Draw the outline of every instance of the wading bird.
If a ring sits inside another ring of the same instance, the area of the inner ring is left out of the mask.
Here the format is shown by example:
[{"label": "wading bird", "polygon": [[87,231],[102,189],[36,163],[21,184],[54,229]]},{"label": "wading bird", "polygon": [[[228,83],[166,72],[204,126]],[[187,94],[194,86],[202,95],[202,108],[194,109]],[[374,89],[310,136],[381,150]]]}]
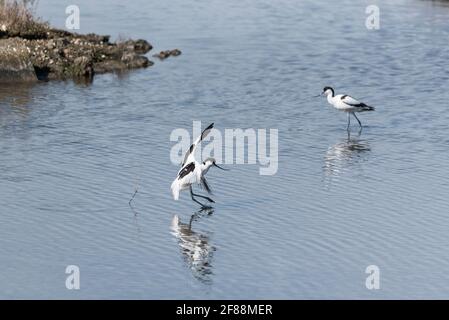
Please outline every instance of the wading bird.
[{"label": "wading bird", "polygon": [[347,112],[348,116],[348,123],[347,130],[349,130],[350,124],[350,119],[351,113],[355,117],[359,124],[361,130],[362,128],[361,122],[355,114],[356,112],[373,111],[375,110],[375,108],[367,105],[359,101],[348,95],[344,95],[340,94],[336,96],[333,88],[329,87],[325,87],[320,95],[324,95],[327,97],[327,101],[335,108],[339,110]]},{"label": "wading bird", "polygon": [[180,192],[189,188],[192,200],[199,204],[204,208],[211,208],[198,201],[195,197],[200,197],[212,203],[215,201],[208,197],[193,193],[193,188],[191,187],[195,184],[199,184],[206,190],[208,194],[212,194],[212,193],[205,176],[211,166],[214,166],[223,170],[228,170],[217,165],[214,158],[208,158],[201,163],[196,160],[194,154],[197,147],[201,142],[209,133],[213,127],[213,123],[206,128],[190,147],[186,153],[180,169],[176,178],[171,185],[171,189],[174,199],[178,201]]}]

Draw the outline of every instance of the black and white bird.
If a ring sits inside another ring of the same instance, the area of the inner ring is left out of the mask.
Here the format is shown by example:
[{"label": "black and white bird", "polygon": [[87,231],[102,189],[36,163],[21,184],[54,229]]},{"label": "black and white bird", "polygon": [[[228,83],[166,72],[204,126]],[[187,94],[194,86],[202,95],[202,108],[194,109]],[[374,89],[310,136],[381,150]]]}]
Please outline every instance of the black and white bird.
[{"label": "black and white bird", "polygon": [[361,121],[358,118],[355,113],[357,112],[374,111],[375,108],[357,100],[349,95],[344,95],[340,94],[335,96],[334,88],[326,86],[321,94],[326,96],[329,103],[335,108],[339,110],[347,112],[348,116],[348,126],[347,128],[349,131],[351,115],[355,117],[359,124],[361,129],[362,127]]},{"label": "black and white bird", "polygon": [[180,169],[176,178],[171,185],[172,194],[175,200],[179,199],[180,192],[189,188],[192,200],[199,204],[204,208],[209,208],[209,206],[205,205],[197,200],[195,197],[199,197],[205,199],[213,204],[215,201],[208,197],[193,193],[192,185],[197,184],[203,187],[208,194],[212,194],[211,190],[205,176],[212,165],[223,170],[228,170],[217,165],[214,158],[208,158],[202,162],[198,162],[195,158],[195,150],[204,138],[209,134],[212,129],[214,124],[208,126],[194,142],[186,153]]}]

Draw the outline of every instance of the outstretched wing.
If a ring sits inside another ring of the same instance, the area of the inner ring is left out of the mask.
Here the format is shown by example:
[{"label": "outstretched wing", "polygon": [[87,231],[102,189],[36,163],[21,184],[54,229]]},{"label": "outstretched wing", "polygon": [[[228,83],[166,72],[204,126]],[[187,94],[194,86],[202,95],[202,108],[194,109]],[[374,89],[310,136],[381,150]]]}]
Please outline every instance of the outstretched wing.
[{"label": "outstretched wing", "polygon": [[189,162],[193,162],[194,160],[194,154],[195,150],[198,145],[209,133],[213,127],[214,125],[214,123],[213,123],[206,128],[206,130],[205,128],[201,134],[190,147],[188,151],[186,153],[183,161],[181,165],[182,166]]},{"label": "outstretched wing", "polygon": [[364,105],[363,103],[348,95],[343,95],[341,98],[342,102],[350,106],[355,106],[353,107],[362,106]]},{"label": "outstretched wing", "polygon": [[210,186],[209,186],[207,181],[203,175],[201,178],[201,184],[208,194],[212,194],[212,192]]}]

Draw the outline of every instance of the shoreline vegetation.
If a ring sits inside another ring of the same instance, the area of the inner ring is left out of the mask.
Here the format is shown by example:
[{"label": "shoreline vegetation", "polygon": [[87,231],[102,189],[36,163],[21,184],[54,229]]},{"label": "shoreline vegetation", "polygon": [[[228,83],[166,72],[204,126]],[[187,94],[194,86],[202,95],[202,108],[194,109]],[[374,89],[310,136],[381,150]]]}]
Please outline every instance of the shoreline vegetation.
[{"label": "shoreline vegetation", "polygon": [[[47,23],[34,16],[32,7],[26,1],[20,2],[16,0],[0,0],[0,82],[26,82],[42,80],[51,80],[80,79],[91,80],[95,74],[124,71],[130,69],[150,67],[153,63],[144,55],[152,49],[152,45],[145,40],[120,40],[113,43],[109,41],[110,36],[93,34],[79,34],[53,28]],[[182,53],[176,48],[171,55],[175,56]]]}]

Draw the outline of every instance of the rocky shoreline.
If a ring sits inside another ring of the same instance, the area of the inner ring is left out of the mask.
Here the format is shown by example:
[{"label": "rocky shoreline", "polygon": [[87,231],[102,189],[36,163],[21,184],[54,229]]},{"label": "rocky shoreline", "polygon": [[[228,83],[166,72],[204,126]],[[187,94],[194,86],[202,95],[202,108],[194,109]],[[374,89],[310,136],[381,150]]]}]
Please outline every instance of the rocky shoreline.
[{"label": "rocky shoreline", "polygon": [[144,54],[152,49],[152,45],[145,40],[130,40],[113,43],[109,42],[109,36],[91,34],[83,35],[50,28],[44,32],[17,34],[9,34],[5,26],[0,26],[0,81],[29,81],[76,78],[92,78],[94,74],[118,71],[136,68],[145,68],[154,64]]}]

